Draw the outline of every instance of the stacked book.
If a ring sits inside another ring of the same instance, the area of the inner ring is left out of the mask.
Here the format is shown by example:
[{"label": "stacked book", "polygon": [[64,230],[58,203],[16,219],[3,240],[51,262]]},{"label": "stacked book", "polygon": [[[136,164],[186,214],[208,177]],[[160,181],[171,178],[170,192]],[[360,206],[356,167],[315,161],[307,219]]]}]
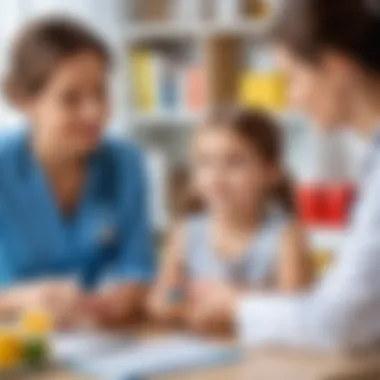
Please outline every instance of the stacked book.
[{"label": "stacked book", "polygon": [[140,49],[134,51],[131,58],[132,72],[131,80],[132,84],[133,101],[136,111],[144,113],[164,113],[167,111],[181,113],[191,113],[201,111],[205,107],[206,99],[206,84],[205,73],[202,65],[196,62],[187,63],[180,60],[175,59],[172,55],[161,52]]}]

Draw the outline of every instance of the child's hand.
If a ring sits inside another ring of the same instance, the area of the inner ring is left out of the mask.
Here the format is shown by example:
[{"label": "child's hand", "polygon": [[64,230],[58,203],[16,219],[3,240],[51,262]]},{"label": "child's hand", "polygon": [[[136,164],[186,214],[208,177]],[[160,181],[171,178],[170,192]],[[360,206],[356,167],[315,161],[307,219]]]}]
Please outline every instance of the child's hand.
[{"label": "child's hand", "polygon": [[82,323],[102,327],[116,327],[130,322],[134,322],[136,318],[141,316],[145,302],[147,290],[145,286],[134,284],[121,285],[96,293],[87,295],[82,302],[80,315]]},{"label": "child's hand", "polygon": [[190,327],[203,333],[217,333],[229,331],[233,325],[235,308],[238,297],[238,293],[234,288],[219,282],[208,281],[195,284],[191,287],[190,296],[191,307],[189,309],[188,320]]},{"label": "child's hand", "polygon": [[77,322],[82,328],[83,326],[90,327],[97,327],[104,324],[105,315],[106,311],[109,306],[107,303],[106,299],[99,294],[87,294],[83,299],[79,309]]},{"label": "child's hand", "polygon": [[164,295],[160,293],[154,293],[148,298],[147,308],[147,312],[150,318],[160,323],[167,324],[175,324],[182,323],[185,317],[186,309],[186,301],[185,297],[182,299],[173,299],[170,295]]}]

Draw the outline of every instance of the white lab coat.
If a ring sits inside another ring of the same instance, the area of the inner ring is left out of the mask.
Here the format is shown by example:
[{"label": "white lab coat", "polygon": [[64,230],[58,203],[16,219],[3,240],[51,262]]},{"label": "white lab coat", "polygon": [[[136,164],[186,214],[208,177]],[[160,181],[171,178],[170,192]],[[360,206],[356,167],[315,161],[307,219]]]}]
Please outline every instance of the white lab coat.
[{"label": "white lab coat", "polygon": [[240,302],[237,312],[237,323],[241,339],[247,343],[259,345],[275,345],[340,348],[349,348],[365,346],[380,341],[380,138],[376,137],[371,144],[363,170],[358,197],[347,234],[336,264],[313,290],[301,296],[292,297],[279,295],[267,296],[248,296]]}]

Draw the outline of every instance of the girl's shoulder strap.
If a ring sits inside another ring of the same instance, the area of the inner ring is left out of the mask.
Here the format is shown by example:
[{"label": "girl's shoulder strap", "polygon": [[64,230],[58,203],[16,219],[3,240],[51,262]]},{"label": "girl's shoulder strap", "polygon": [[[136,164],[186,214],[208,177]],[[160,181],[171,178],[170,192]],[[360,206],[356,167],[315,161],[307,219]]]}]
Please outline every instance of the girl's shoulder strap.
[{"label": "girl's shoulder strap", "polygon": [[281,237],[285,229],[289,225],[291,217],[286,212],[281,209],[277,207],[274,207],[269,209],[263,222],[259,233],[256,240],[256,247],[257,247],[266,251],[277,251],[277,247],[280,242]]},{"label": "girl's shoulder strap", "polygon": [[207,215],[202,213],[192,215],[186,219],[184,226],[185,244],[185,250],[187,251],[186,255],[194,255],[195,252],[199,250],[200,247],[204,247],[208,243],[209,235],[209,219]]}]

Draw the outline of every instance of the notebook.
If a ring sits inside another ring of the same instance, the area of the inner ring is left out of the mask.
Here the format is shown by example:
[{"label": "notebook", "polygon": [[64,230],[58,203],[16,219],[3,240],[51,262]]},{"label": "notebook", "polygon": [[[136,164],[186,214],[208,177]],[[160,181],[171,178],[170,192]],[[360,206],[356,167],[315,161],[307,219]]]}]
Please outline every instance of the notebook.
[{"label": "notebook", "polygon": [[75,365],[77,371],[93,376],[97,379],[102,380],[142,380],[150,377],[156,375],[194,370],[231,363],[239,360],[242,356],[240,350],[236,347],[227,346],[195,337],[184,335],[177,335],[146,342],[135,342],[110,353],[108,352],[102,356],[97,352],[93,357],[89,356]]},{"label": "notebook", "polygon": [[126,336],[121,336],[114,333],[86,332],[72,332],[68,333],[58,333],[53,335],[51,341],[52,354],[54,362],[71,367],[79,366],[81,363],[96,360],[98,357],[103,358],[107,355],[112,355],[120,351],[125,349],[131,345],[132,339]]}]

